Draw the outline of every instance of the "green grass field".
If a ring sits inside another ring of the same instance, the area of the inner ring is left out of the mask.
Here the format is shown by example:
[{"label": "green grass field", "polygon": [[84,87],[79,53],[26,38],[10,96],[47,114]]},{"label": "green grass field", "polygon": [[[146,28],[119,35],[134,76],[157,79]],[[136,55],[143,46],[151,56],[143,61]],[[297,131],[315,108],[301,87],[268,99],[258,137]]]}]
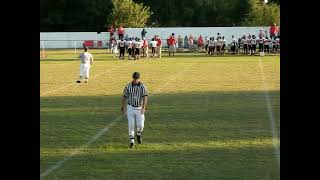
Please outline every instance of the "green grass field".
[{"label": "green grass field", "polygon": [[[40,78],[40,111],[41,119],[40,124],[40,175],[42,179],[77,180],[142,179],[182,179],[247,180],[280,180],[280,170],[275,146],[281,145],[279,139],[273,140],[273,134],[280,138],[280,56],[269,56],[261,57],[261,65],[259,56],[219,57],[209,57],[203,54],[178,54],[174,57],[168,57],[164,52],[162,60],[122,61],[111,57],[102,50],[93,50],[93,54],[96,59],[90,71],[90,80],[88,84],[76,84],[79,72],[79,62],[73,50],[53,50],[47,52],[49,58],[40,60],[41,73]],[[141,72],[141,81],[147,85],[149,92],[149,100],[146,115],[143,144],[137,145],[132,149],[128,148],[128,139],[127,120],[121,115],[120,108],[121,96],[125,85],[131,81],[131,74],[135,71]],[[270,111],[275,119],[275,130],[270,122]],[[270,100],[270,109],[268,110],[267,100]]]}]

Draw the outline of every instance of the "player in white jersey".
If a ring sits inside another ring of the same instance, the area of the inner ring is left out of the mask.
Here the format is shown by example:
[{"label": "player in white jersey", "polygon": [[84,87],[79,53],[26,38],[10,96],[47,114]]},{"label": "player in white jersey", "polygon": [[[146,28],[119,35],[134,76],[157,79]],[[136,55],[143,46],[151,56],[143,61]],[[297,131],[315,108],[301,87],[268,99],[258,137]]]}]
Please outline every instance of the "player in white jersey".
[{"label": "player in white jersey", "polygon": [[206,35],[204,43],[205,46],[205,50],[207,54],[208,50],[209,39]]},{"label": "player in white jersey", "polygon": [[120,51],[119,55],[119,59],[124,59],[125,47],[126,42],[123,38],[122,36],[121,38],[118,42],[118,46]]},{"label": "player in white jersey", "polygon": [[213,56],[215,53],[216,48],[217,50],[217,41],[216,38],[215,40],[213,36],[213,46],[214,44],[213,51]]},{"label": "player in white jersey", "polygon": [[113,54],[113,58],[115,58],[118,53],[118,43],[116,39],[114,39],[110,42],[113,43],[111,45],[112,49],[111,47],[111,51]]},{"label": "player in white jersey", "polygon": [[259,52],[264,52],[264,37],[262,36],[260,36],[258,40],[259,48]]},{"label": "player in white jersey", "polygon": [[256,47],[257,41],[255,35],[253,35],[251,41],[251,55],[255,55],[256,51]]},{"label": "player in white jersey", "polygon": [[234,55],[236,50],[237,41],[235,37],[234,36],[233,34],[232,36],[231,47],[232,55]]},{"label": "player in white jersey", "polygon": [[275,54],[278,48],[278,45],[277,40],[278,40],[277,36],[274,36],[272,40],[272,46],[273,44],[272,49],[273,54]]},{"label": "player in white jersey", "polygon": [[248,51],[251,56],[251,54],[252,40],[252,37],[249,33],[248,40]]},{"label": "player in white jersey", "polygon": [[152,57],[155,58],[155,55],[157,44],[158,43],[155,39],[154,37],[151,42],[152,53]]},{"label": "player in white jersey", "polygon": [[141,44],[139,40],[137,39],[139,38],[136,38],[133,44],[134,52],[134,60],[139,60],[140,58],[140,50]]},{"label": "player in white jersey", "polygon": [[222,43],[221,52],[221,56],[223,54],[224,56],[225,52],[226,40],[223,35],[221,42]]},{"label": "player in white jersey", "polygon": [[85,79],[84,83],[88,83],[89,75],[90,66],[93,65],[93,57],[91,53],[87,52],[88,50],[88,49],[85,45],[84,48],[84,52],[79,55],[80,61],[81,62],[80,67],[80,73],[79,80],[75,82],[80,83],[81,83],[82,79],[82,78],[86,78]]},{"label": "player in white jersey", "polygon": [[209,38],[208,49],[209,49],[208,52],[209,55],[213,55],[214,51],[214,37],[210,37],[212,38]]},{"label": "player in white jersey", "polygon": [[127,48],[128,56],[129,61],[130,60],[132,56],[132,41],[130,37],[128,41],[126,41],[126,42],[128,49]]},{"label": "player in white jersey", "polygon": [[243,40],[243,53],[246,55],[248,51],[248,37],[245,36]]},{"label": "player in white jersey", "polygon": [[217,38],[216,43],[216,53],[219,54],[221,53],[222,42],[220,37],[218,36],[220,38]]},{"label": "player in white jersey", "polygon": [[270,40],[268,36],[266,36],[266,39],[264,41],[264,52],[268,52],[269,55],[270,53]]}]

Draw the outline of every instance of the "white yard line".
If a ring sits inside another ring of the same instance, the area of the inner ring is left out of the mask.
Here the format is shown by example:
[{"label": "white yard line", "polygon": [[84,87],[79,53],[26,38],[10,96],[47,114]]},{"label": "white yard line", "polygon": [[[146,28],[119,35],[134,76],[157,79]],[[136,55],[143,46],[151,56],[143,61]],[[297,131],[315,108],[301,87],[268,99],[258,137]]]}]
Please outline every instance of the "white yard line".
[{"label": "white yard line", "polygon": [[[71,83],[70,83],[64,86],[54,90],[46,92],[40,95],[41,96],[43,96],[51,93],[56,92],[62,89],[64,89],[74,84],[75,84],[77,83],[73,82]],[[127,63],[129,64],[125,64],[121,66],[114,68],[99,74],[96,75],[92,78],[95,78],[102,75],[115,70],[118,69],[122,68],[123,67],[127,66],[132,63]]]},{"label": "white yard line", "polygon": [[[69,160],[74,156],[81,152],[84,149],[93,143],[100,137],[108,131],[117,121],[123,117],[123,115],[119,116],[115,119],[108,125],[103,129],[101,130],[95,135],[85,144],[76,149],[68,156],[67,156],[63,159],[57,162],[55,165],[51,166],[44,171],[44,172],[40,174],[40,177],[41,179],[45,177],[53,171],[61,167],[65,162]],[[195,63],[192,63],[192,64],[188,66],[181,71],[176,75],[175,74],[174,79],[169,79],[172,80],[179,78],[182,74],[184,72],[192,67]],[[165,87],[170,84],[168,83],[171,81],[167,81],[167,83],[159,87],[159,90],[154,92],[161,92],[161,87]]]},{"label": "white yard line", "polygon": [[272,109],[270,97],[269,93],[267,89],[267,85],[266,83],[262,61],[261,56],[259,59],[259,63],[261,78],[264,89],[264,95],[266,102],[269,119],[271,129],[273,140],[274,152],[277,159],[278,165],[280,165],[280,154],[279,143],[280,141],[278,136],[277,133],[276,125],[274,115]]}]

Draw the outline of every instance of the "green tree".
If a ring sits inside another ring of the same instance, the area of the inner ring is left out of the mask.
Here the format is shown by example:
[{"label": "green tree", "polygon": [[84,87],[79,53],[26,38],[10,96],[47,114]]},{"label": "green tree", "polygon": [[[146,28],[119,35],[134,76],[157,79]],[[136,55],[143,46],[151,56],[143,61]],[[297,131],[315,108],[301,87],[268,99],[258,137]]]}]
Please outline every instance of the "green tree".
[{"label": "green tree", "polygon": [[121,25],[125,27],[129,27],[133,28],[140,27],[145,27],[150,17],[153,13],[148,6],[144,6],[143,3],[135,3],[131,0],[112,0],[113,8],[111,13],[110,16],[113,21],[114,22],[109,22],[109,25],[114,25],[117,27]]},{"label": "green tree", "polygon": [[259,0],[249,0],[250,7],[250,11],[248,15],[244,21],[243,20],[243,25],[248,26],[268,26],[274,23],[280,24],[280,8],[277,4],[273,3],[267,4],[264,3]]}]

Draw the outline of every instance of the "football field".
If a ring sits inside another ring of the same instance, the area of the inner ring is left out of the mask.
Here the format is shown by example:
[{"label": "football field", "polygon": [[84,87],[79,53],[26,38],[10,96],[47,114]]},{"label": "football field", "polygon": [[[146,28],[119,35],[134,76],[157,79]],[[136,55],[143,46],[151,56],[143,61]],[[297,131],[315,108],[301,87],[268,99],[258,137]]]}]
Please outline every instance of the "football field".
[{"label": "football field", "polygon": [[[218,57],[197,53],[179,53],[174,57],[168,57],[166,52],[161,59],[145,59],[137,61],[121,60],[114,58],[104,50],[91,50],[96,61],[90,70],[89,84],[77,84],[80,62],[73,50],[52,50],[47,52],[48,59],[40,59],[40,179],[75,180],[146,179],[171,179],[258,180],[280,180],[280,56],[232,56]],[[122,93],[125,85],[131,81],[131,76],[134,71],[140,72],[142,82],[147,86],[149,94],[142,145],[137,144],[133,149],[129,149],[127,119],[120,112]]]}]

